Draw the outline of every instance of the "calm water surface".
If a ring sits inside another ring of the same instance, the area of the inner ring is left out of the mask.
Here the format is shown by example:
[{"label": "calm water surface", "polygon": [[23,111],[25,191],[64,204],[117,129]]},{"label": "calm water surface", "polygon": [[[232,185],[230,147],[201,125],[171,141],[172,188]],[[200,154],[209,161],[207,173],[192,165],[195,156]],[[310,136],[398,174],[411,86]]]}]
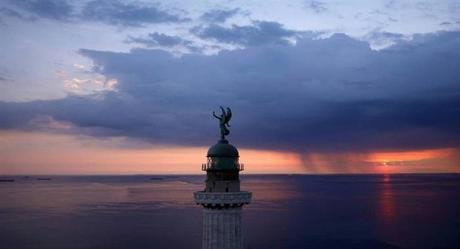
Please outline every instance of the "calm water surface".
[{"label": "calm water surface", "polygon": [[[447,249],[460,248],[460,174],[436,174],[432,175],[354,175],[332,176],[242,176],[242,188],[253,192],[253,202],[244,208],[243,221],[247,248],[257,249],[306,248],[327,249],[368,248]],[[0,182],[0,249],[43,248],[59,249],[72,248],[85,249],[102,248],[138,249],[145,248],[201,248],[202,208],[193,203],[192,192],[203,189],[204,176],[164,176],[160,177],[142,176],[51,176],[52,180],[39,180],[35,177],[15,176],[15,182]]]}]

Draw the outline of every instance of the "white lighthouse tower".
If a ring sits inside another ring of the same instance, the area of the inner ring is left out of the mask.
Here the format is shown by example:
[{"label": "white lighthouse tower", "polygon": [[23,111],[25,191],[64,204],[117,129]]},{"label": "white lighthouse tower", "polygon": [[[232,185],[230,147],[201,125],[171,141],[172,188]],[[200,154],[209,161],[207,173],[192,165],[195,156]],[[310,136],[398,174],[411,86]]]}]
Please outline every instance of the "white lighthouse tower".
[{"label": "white lighthouse tower", "polygon": [[239,171],[244,170],[244,165],[239,163],[239,155],[238,150],[225,139],[225,135],[230,134],[227,128],[231,115],[231,111],[228,107],[226,112],[221,106],[222,112],[221,116],[213,115],[220,120],[221,132],[221,138],[218,143],[210,147],[207,154],[207,163],[202,165],[202,170],[207,173],[205,190],[194,193],[194,198],[196,203],[204,206],[203,219],[203,232],[202,249],[243,249],[242,223],[241,212],[244,204],[249,204],[253,193],[244,191],[240,191]]}]

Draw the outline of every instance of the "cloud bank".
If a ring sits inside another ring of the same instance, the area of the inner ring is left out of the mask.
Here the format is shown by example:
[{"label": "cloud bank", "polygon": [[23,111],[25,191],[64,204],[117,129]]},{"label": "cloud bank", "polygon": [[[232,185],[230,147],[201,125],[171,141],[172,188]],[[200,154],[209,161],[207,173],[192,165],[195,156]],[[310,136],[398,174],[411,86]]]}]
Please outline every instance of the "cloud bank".
[{"label": "cloud bank", "polygon": [[[14,6],[24,11],[31,13],[34,17],[50,19],[64,21],[62,20],[67,20],[72,13],[74,8],[71,4],[66,1],[54,0],[19,0],[17,1],[10,1]],[[6,11],[7,9],[11,16],[16,17],[24,19],[23,15],[12,9],[4,8]]]},{"label": "cloud bank", "polygon": [[201,19],[204,21],[214,23],[222,23],[224,22],[228,19],[236,15],[241,10],[238,8],[237,8],[229,10],[215,9],[210,10],[201,15]]},{"label": "cloud bank", "polygon": [[[241,147],[300,152],[312,152],[399,150],[460,147],[460,64],[460,32],[447,32],[436,34],[420,35],[409,41],[399,41],[392,47],[377,51],[370,49],[368,44],[338,33],[326,39],[298,38],[296,45],[274,42],[259,42],[244,49],[221,52],[215,55],[190,54],[178,57],[164,51],[152,49],[135,49],[127,53],[81,49],[80,53],[93,61],[96,70],[109,78],[117,79],[116,91],[108,91],[98,95],[82,96],[69,96],[63,99],[20,103],[0,102],[1,129],[43,129],[43,123],[37,128],[36,116],[51,116],[53,121],[72,125],[52,129],[64,132],[84,133],[94,136],[124,136],[159,144],[190,145],[208,145],[218,138],[217,121],[212,120],[210,113],[221,105],[232,107],[234,113],[230,137],[232,142]],[[236,41],[253,39],[253,33],[239,32],[237,38],[231,38],[225,33],[216,35],[217,39]]]},{"label": "cloud bank", "polygon": [[88,21],[104,23],[110,25],[129,27],[140,27],[148,24],[171,23],[178,23],[191,20],[167,10],[163,10],[157,4],[144,4],[137,2],[125,2],[117,0],[92,0],[84,3],[81,9],[77,8],[75,2],[66,0],[11,0],[4,3],[0,3],[0,15],[16,18],[27,21],[34,21],[40,18],[62,21]]},{"label": "cloud bank", "polygon": [[217,42],[233,44],[245,46],[257,46],[270,43],[283,44],[288,44],[288,39],[293,37],[297,34],[295,31],[284,28],[280,23],[265,21],[257,21],[250,25],[243,26],[233,25],[230,27],[225,27],[220,25],[214,24],[202,27],[196,27],[190,31],[202,39],[209,39],[217,41]]},{"label": "cloud bank", "polygon": [[168,23],[181,22],[187,20],[179,16],[160,9],[155,6],[146,6],[129,3],[124,3],[120,1],[94,0],[86,4],[82,12],[83,18],[90,20],[104,22],[108,24],[127,26],[138,26],[150,23]]}]

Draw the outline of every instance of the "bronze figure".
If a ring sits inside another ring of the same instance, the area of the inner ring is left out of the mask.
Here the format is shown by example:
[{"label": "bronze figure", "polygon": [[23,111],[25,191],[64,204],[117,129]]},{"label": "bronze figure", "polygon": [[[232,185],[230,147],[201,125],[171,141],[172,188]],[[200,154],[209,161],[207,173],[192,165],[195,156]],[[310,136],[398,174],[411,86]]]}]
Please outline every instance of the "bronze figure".
[{"label": "bronze figure", "polygon": [[228,128],[230,127],[229,122],[232,116],[231,108],[227,107],[226,110],[221,106],[220,107],[222,113],[220,116],[216,115],[214,111],[213,112],[213,116],[219,120],[220,129],[221,135],[221,139],[224,140],[226,135],[229,135],[230,132]]}]

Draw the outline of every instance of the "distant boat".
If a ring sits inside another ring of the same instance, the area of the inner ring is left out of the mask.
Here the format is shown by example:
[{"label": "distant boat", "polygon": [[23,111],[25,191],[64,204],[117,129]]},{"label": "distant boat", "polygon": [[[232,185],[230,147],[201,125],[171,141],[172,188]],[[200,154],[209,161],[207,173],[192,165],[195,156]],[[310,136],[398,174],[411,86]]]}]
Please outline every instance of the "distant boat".
[{"label": "distant boat", "polygon": [[13,182],[16,180],[14,179],[0,179],[0,182]]},{"label": "distant boat", "polygon": [[150,180],[162,180],[165,178],[161,177],[151,177]]},{"label": "distant boat", "polygon": [[37,178],[37,180],[51,180],[51,178]]}]

